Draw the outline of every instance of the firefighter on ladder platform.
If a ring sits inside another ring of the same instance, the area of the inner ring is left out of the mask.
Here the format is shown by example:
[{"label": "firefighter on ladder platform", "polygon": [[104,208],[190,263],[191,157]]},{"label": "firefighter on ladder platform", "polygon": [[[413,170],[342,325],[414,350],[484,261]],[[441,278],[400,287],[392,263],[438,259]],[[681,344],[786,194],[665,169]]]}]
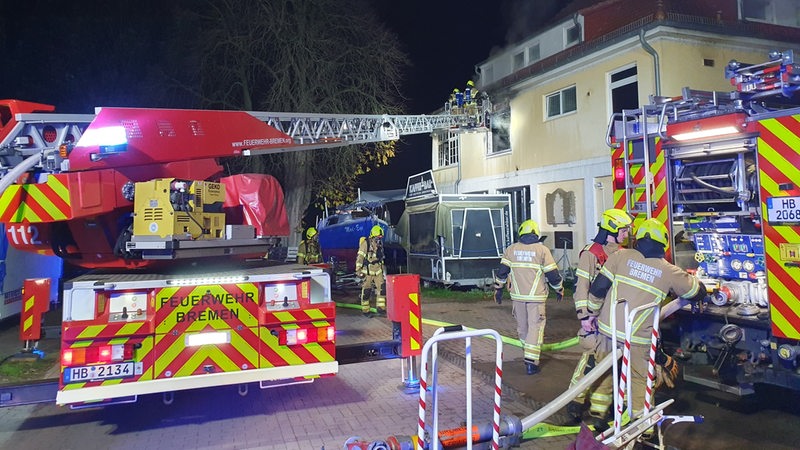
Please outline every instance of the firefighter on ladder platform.
[{"label": "firefighter on ladder platform", "polygon": [[[613,208],[605,211],[601,218],[598,231],[591,243],[586,245],[580,253],[576,274],[577,280],[574,295],[576,313],[581,325],[577,335],[583,352],[572,376],[570,387],[578,383],[584,375],[593,369],[597,361],[596,351],[599,337],[595,318],[589,315],[588,305],[590,285],[602,268],[609,256],[618,250],[628,237],[629,232],[633,219],[630,214],[620,209]],[[579,395],[567,405],[567,411],[576,424],[580,422],[586,405],[587,395],[590,406],[589,410],[592,417],[605,419],[613,399],[609,396],[599,393],[591,387]]]},{"label": "firefighter on ladder platform", "polygon": [[[610,317],[615,300],[627,300],[630,310],[654,302],[661,303],[670,292],[692,303],[701,302],[706,294],[706,287],[695,277],[663,259],[669,244],[667,228],[659,220],[652,218],[644,221],[636,230],[635,249],[621,249],[609,256],[606,262],[589,287],[590,296],[588,303],[589,315],[596,320],[600,334],[596,359],[601,360],[611,353],[615,340],[625,342],[625,329],[611,330]],[[631,334],[630,362],[631,378],[626,381],[632,385],[632,403],[636,412],[644,407],[652,333],[652,309],[647,309],[634,319]],[[659,349],[656,356],[658,378],[653,389],[663,383],[670,384],[678,374],[678,363]],[[595,392],[612,400],[613,382],[611,372],[600,379]],[[625,324],[623,307],[614,312],[617,324]],[[609,427],[605,421],[595,420],[596,431],[603,431]],[[661,316],[670,315],[665,308]]]},{"label": "firefighter on ladder platform", "polygon": [[318,231],[313,227],[309,227],[306,231],[306,239],[300,242],[297,252],[297,263],[302,264],[318,264],[322,262],[322,258],[321,251],[318,239]]},{"label": "firefighter on ladder platform", "polygon": [[375,307],[378,315],[386,316],[385,266],[384,261],[385,257],[383,246],[383,229],[378,225],[374,225],[371,229],[368,238],[362,238],[360,242],[355,265],[357,277],[362,278],[362,286],[360,302],[363,315],[369,318],[374,317],[370,309],[371,298],[375,297]]},{"label": "firefighter on ladder platform", "polygon": [[512,315],[516,318],[518,334],[523,345],[524,359],[527,375],[533,375],[540,372],[539,363],[546,319],[545,304],[550,288],[556,290],[558,302],[563,296],[562,278],[549,248],[540,242],[538,224],[532,220],[526,220],[519,227],[519,242],[510,245],[505,251],[501,259],[501,267],[496,271],[495,289],[500,290],[505,286],[510,277],[509,290],[512,301]]}]

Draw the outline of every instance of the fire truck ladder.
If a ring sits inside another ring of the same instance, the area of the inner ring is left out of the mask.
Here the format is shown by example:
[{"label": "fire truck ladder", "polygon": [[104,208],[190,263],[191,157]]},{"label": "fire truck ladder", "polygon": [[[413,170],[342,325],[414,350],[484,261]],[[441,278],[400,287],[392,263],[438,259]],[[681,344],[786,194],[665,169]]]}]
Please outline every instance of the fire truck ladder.
[{"label": "fire truck ladder", "polygon": [[[606,143],[610,148],[621,149],[622,158],[615,159],[613,168],[614,172],[615,189],[624,189],[626,211],[633,215],[644,213],[650,218],[654,209],[652,200],[653,192],[653,175],[650,170],[651,163],[654,158],[655,137],[658,133],[658,110],[652,104],[639,109],[624,110],[620,113],[613,114],[608,126]],[[643,193],[645,202],[635,200]]]},{"label": "fire truck ladder", "polygon": [[[465,114],[417,115],[361,115],[249,112],[252,116],[290,137],[292,141],[284,147],[244,150],[244,156],[286,151],[327,148],[395,140],[406,135],[430,133],[436,130],[475,128],[476,124],[483,124],[477,118]],[[10,184],[19,176],[32,169],[54,172],[69,171],[69,165],[59,150],[62,145],[76,144],[96,115],[86,114],[61,114],[21,112],[21,107],[17,105],[27,103],[14,100],[0,100],[0,175],[6,184]],[[231,156],[226,153],[218,156]]]},{"label": "fire truck ladder", "polygon": [[651,168],[656,156],[655,150],[658,140],[667,139],[666,132],[668,123],[704,117],[712,111],[719,113],[741,111],[741,101],[727,93],[696,90],[684,88],[681,96],[671,97],[650,96],[650,104],[638,109],[624,110],[620,113],[612,114],[606,133],[606,144],[613,149],[621,149],[621,158],[616,158],[613,162],[613,176],[616,189],[624,189],[626,210],[633,215],[644,212],[650,219],[655,208],[653,197],[655,191],[653,174]]}]

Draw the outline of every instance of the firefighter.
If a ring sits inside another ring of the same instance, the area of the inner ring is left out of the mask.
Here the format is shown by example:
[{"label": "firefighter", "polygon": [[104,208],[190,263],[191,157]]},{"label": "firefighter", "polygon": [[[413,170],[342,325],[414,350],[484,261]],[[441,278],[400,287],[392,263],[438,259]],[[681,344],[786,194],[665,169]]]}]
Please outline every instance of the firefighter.
[{"label": "firefighter", "polygon": [[317,264],[322,262],[322,258],[320,246],[318,240],[318,231],[313,227],[309,227],[306,231],[306,239],[300,242],[297,252],[297,263],[302,264]]},{"label": "firefighter", "polygon": [[362,287],[360,299],[362,314],[367,318],[375,317],[370,310],[370,300],[375,296],[375,305],[378,316],[386,316],[385,268],[384,262],[385,258],[383,246],[383,229],[378,225],[374,225],[371,229],[368,238],[362,238],[360,242],[355,265],[357,277],[362,278]]},{"label": "firefighter", "polygon": [[476,107],[476,102],[478,98],[478,89],[476,89],[473,81],[469,80],[466,84],[466,87],[464,93],[464,103],[469,107]]},{"label": "firefighter", "polygon": [[[596,236],[580,251],[578,266],[576,272],[577,280],[574,293],[574,300],[577,317],[580,321],[581,327],[578,331],[579,342],[583,352],[572,376],[570,387],[578,383],[584,375],[594,368],[596,361],[595,353],[598,341],[598,332],[594,318],[589,315],[588,310],[589,287],[592,281],[600,271],[608,257],[619,249],[628,236],[633,219],[627,212],[613,208],[603,212]],[[591,387],[578,395],[568,406],[566,410],[576,423],[580,421],[585,408],[585,403],[588,395],[590,404],[590,414],[594,417],[605,418],[611,403],[612,398],[596,393]]]},{"label": "firefighter", "polygon": [[539,363],[546,319],[545,304],[550,288],[556,291],[558,301],[563,297],[562,279],[550,250],[539,241],[539,226],[534,220],[526,220],[518,227],[519,241],[509,246],[505,251],[501,259],[501,266],[495,273],[495,289],[500,290],[508,283],[508,287],[512,301],[512,315],[516,318],[518,334],[522,342],[526,372],[529,376],[540,372]]},{"label": "firefighter", "polygon": [[451,110],[453,114],[461,114],[464,103],[464,94],[458,88],[454,88],[450,96],[450,102]]},{"label": "firefighter", "polygon": [[[626,299],[629,310],[653,302],[661,303],[670,292],[692,303],[701,302],[706,294],[706,288],[697,278],[665,260],[665,252],[669,245],[668,230],[659,220],[651,218],[641,222],[635,233],[635,249],[621,249],[609,256],[606,262],[589,287],[590,296],[587,306],[589,314],[595,320],[600,333],[597,354],[599,360],[612,352],[613,336],[617,336],[617,345],[621,345],[625,338],[624,307],[616,308],[616,330],[612,330],[610,324],[610,314],[613,308],[612,301],[616,299]],[[653,319],[653,309],[645,309],[634,318],[631,337],[630,360],[631,376],[628,381],[632,386],[632,401],[634,412],[642,409],[644,404]],[[678,373],[677,363],[669,356],[659,349],[656,355],[656,362],[661,368],[657,371],[663,378],[656,381],[651,395],[655,395],[655,388],[663,381],[669,384]],[[599,382],[595,392],[612,398],[613,381],[610,370]],[[606,422],[595,420],[596,430],[601,431],[609,426]],[[672,312],[662,310],[662,318]]]}]

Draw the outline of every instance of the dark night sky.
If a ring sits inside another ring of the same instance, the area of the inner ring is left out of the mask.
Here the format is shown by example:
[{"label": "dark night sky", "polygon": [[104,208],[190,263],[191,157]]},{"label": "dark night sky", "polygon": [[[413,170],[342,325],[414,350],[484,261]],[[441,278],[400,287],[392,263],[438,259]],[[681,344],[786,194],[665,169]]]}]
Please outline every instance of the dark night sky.
[{"label": "dark night sky", "polygon": [[[468,80],[475,77],[475,65],[489,58],[493,52],[519,40],[534,31],[567,4],[568,0],[405,0],[401,2],[375,2],[382,20],[397,34],[413,64],[406,78],[405,93],[408,98],[408,114],[429,114],[443,105],[453,88],[463,89]],[[362,190],[404,188],[408,176],[431,168],[431,140],[427,134],[403,138],[398,148],[398,154],[388,166],[362,177]]]},{"label": "dark night sky", "polygon": [[[371,0],[382,21],[397,35],[412,64],[403,87],[408,114],[429,114],[442,106],[453,88],[463,89],[468,80],[475,77],[474,66],[490,57],[493,51],[519,40],[539,27],[562,8],[570,0],[406,0],[395,2],[384,0]],[[52,35],[48,25],[40,22],[42,11],[59,2],[55,0],[32,0],[27,2],[0,0],[0,26],[5,26],[5,33],[0,33],[0,49],[5,44],[18,44],[29,50],[22,53],[31,57],[26,70],[19,69],[20,64],[13,65],[0,72],[0,98],[17,98],[54,104],[60,112],[89,112],[64,103],[67,94],[47,91],[46,86],[54,86],[47,76],[55,70],[70,72],[85,69],[75,75],[88,79],[93,75],[85,73],[92,60],[86,52],[65,38]],[[362,189],[381,189],[404,188],[409,175],[431,169],[430,137],[426,134],[403,138],[398,149],[398,155],[388,166],[362,178]],[[67,14],[90,14],[91,10],[105,11],[109,5],[101,0],[85,0],[68,4]],[[162,11],[166,4],[153,0],[137,0],[137,11],[145,15],[147,11]],[[39,62],[34,56],[43,52],[63,55],[56,68]],[[120,94],[98,92],[99,86],[86,85],[86,93],[92,93],[91,98],[101,99]],[[130,98],[117,98],[127,106],[147,106],[136,102],[137,92],[126,92]],[[159,19],[151,18],[142,19],[152,26],[157,26]],[[116,84],[125,86],[125,78],[120,78]]]}]

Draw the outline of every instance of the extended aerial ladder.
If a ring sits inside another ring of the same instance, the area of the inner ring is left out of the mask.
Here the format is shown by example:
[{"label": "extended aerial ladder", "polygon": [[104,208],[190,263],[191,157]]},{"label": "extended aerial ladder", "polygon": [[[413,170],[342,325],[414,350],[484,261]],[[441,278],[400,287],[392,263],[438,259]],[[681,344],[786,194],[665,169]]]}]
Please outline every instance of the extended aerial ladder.
[{"label": "extended aerial ladder", "polygon": [[[221,172],[220,158],[337,147],[396,140],[403,136],[483,124],[485,120],[465,115],[355,115],[129,108],[98,108],[95,115],[55,114],[53,106],[14,100],[0,101],[0,202],[6,209],[0,216],[0,222],[33,224],[37,238],[27,235],[25,250],[52,252],[70,259],[75,264],[87,267],[129,267],[147,259],[171,259],[196,256],[264,254],[271,244],[265,244],[263,232],[237,232],[237,236],[216,236],[222,239],[184,240],[158,243],[137,241],[125,235],[128,225],[124,223],[133,208],[133,187],[136,183],[157,179],[208,180]],[[103,229],[105,240],[83,236],[87,229]],[[185,195],[177,191],[170,194],[173,199]],[[196,206],[183,206],[187,210]]]},{"label": "extended aerial ladder", "polygon": [[[251,116],[281,134],[280,138],[253,137],[247,141],[232,143],[229,152],[222,151],[214,156],[247,156],[286,151],[318,149],[396,140],[403,136],[433,132],[437,130],[464,127],[468,124],[484,122],[467,115],[444,114],[439,115],[364,115],[288,113],[215,111],[214,114],[241,114]],[[65,153],[68,147],[76,145],[92,121],[103,115],[103,111],[130,111],[137,116],[143,111],[155,117],[160,110],[166,113],[172,110],[113,108],[98,108],[96,114],[56,114],[53,106],[15,100],[2,100],[0,104],[0,174],[3,178],[27,157],[39,155],[39,159],[28,165],[26,169],[36,168],[53,173],[70,170]],[[197,110],[192,112],[203,114],[213,112]],[[174,154],[169,156],[167,160],[176,160]],[[125,120],[124,116],[118,116],[121,122]],[[189,158],[194,155],[184,155]]]}]

